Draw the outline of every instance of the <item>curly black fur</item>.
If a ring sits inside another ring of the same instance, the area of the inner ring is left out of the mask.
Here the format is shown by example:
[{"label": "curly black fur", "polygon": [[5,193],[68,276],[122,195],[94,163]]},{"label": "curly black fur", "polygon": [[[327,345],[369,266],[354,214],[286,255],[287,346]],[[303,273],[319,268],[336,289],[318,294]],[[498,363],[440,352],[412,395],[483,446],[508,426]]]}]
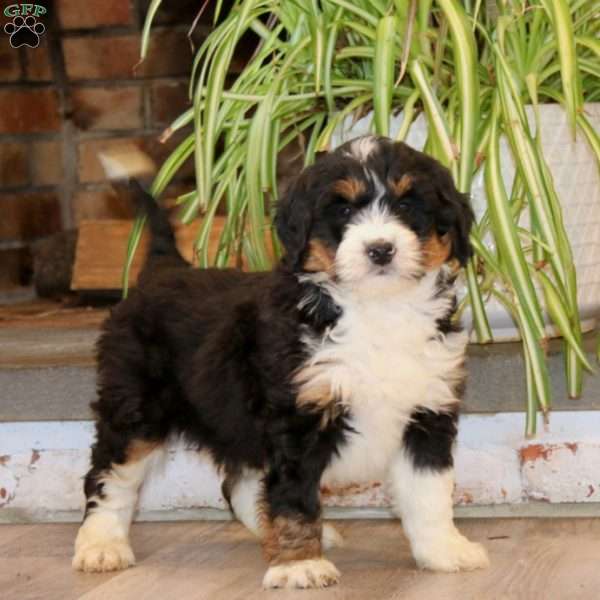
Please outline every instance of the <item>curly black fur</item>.
[{"label": "curly black fur", "polygon": [[[114,463],[123,464],[131,441],[164,442],[170,434],[180,434],[199,448],[209,450],[216,464],[230,472],[245,467],[268,468],[267,492],[273,514],[304,509],[315,514],[319,475],[344,438],[344,417],[329,423],[325,429],[319,428],[320,415],[297,409],[291,376],[307,357],[299,336],[301,326],[320,330],[336,318],[324,293],[309,282],[300,283],[293,273],[282,268],[269,273],[242,273],[234,270],[192,269],[178,254],[165,211],[158,208],[153,199],[138,189],[138,203],[148,218],[152,239],[149,256],[137,288],[131,291],[129,297],[114,308],[104,327],[98,346],[98,400],[92,405],[97,416],[97,440],[92,449],[92,468],[86,477],[85,494],[89,498],[102,493],[96,479]],[[317,310],[298,310],[298,299],[310,293],[316,294]]]}]

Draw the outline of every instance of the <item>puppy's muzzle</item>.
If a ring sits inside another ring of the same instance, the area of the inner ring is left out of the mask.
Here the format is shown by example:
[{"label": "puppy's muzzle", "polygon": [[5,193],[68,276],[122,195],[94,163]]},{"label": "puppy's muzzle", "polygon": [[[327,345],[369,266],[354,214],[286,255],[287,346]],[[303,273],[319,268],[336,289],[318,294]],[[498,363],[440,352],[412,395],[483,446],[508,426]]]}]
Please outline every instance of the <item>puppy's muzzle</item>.
[{"label": "puppy's muzzle", "polygon": [[379,240],[366,246],[366,252],[371,262],[376,265],[381,266],[389,264],[392,260],[396,252],[396,248],[392,243],[381,240]]}]

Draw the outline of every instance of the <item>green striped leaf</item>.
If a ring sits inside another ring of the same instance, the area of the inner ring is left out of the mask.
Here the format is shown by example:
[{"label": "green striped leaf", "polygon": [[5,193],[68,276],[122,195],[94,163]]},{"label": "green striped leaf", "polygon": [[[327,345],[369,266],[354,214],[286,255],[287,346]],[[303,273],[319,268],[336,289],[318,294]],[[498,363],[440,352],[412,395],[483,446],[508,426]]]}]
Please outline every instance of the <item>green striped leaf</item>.
[{"label": "green striped leaf", "polygon": [[477,128],[479,124],[479,78],[477,64],[477,52],[474,34],[468,22],[466,13],[460,4],[454,0],[437,0],[445,15],[449,25],[453,44],[453,52],[460,103],[460,142],[459,171],[457,185],[460,191],[465,192],[469,191],[474,170],[474,162],[477,143]]},{"label": "green striped leaf", "polygon": [[375,73],[373,89],[374,99],[374,121],[376,134],[388,136],[394,82],[394,63],[397,50],[395,42],[396,29],[397,25],[395,17],[389,16],[380,19],[377,27],[375,49]]},{"label": "green striped leaf", "polygon": [[546,273],[539,271],[537,276],[543,286],[547,308],[553,321],[560,331],[563,337],[568,343],[581,362],[590,372],[594,371],[582,347],[580,342],[574,335],[572,326],[570,321],[569,312],[555,286]]},{"label": "green striped leaf", "polygon": [[557,46],[560,63],[560,71],[566,106],[574,139],[576,135],[576,117],[582,106],[583,102],[581,92],[580,74],[577,65],[576,45],[571,14],[570,13],[568,0],[540,0],[550,16],[557,42]]},{"label": "green striped leaf", "polygon": [[420,61],[417,59],[410,62],[409,69],[412,78],[419,91],[424,103],[429,125],[435,133],[440,143],[443,156],[443,161],[446,165],[450,165],[455,162],[457,153],[455,145],[451,139],[450,132],[444,112],[436,96],[431,87],[424,69]]},{"label": "green striped leaf", "polygon": [[541,309],[522,249],[502,178],[500,166],[498,120],[494,119],[491,126],[488,156],[485,166],[485,180],[489,213],[495,240],[504,262],[507,266],[508,276],[518,296],[526,317],[531,323],[538,341],[545,338],[545,332]]}]

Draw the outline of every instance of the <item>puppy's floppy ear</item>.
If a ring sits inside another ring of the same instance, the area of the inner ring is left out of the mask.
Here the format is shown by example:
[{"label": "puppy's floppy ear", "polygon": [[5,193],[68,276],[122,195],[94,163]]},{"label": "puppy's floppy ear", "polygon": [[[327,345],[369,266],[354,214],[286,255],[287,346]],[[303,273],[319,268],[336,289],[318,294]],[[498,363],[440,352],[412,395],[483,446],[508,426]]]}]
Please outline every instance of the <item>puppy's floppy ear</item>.
[{"label": "puppy's floppy ear", "polygon": [[306,186],[306,174],[297,177],[278,204],[275,219],[276,232],[285,249],[283,260],[286,265],[294,270],[301,270],[301,265],[307,246],[312,225],[313,203]]},{"label": "puppy's floppy ear", "polygon": [[449,173],[446,173],[438,190],[442,207],[436,216],[436,229],[439,236],[447,236],[451,244],[450,257],[457,260],[464,267],[472,254],[472,248],[469,240],[469,236],[474,220],[474,215],[467,194],[462,194],[457,190]]},{"label": "puppy's floppy ear", "polygon": [[[463,267],[472,254],[469,236],[474,219],[468,196],[459,192],[455,186],[450,171],[430,156],[416,150],[401,142],[392,143],[380,142],[381,147],[388,150],[385,155],[389,165],[389,179],[398,186],[405,188],[414,184],[410,179],[414,179],[417,193],[422,186],[428,191],[426,197],[433,203],[434,229],[430,243],[431,260],[436,267],[448,260],[456,259]],[[406,175],[410,176],[408,180],[404,179]]]}]

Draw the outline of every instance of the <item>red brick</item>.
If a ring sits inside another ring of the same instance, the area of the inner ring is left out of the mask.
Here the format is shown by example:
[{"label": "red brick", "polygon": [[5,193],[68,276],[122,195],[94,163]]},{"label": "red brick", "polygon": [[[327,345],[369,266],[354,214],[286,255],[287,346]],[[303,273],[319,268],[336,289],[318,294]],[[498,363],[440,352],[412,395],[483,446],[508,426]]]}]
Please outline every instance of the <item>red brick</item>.
[{"label": "red brick", "polygon": [[[204,3],[197,0],[178,0],[178,2],[163,2],[160,6],[154,18],[153,22],[159,24],[183,24],[189,26],[193,22],[201,7]],[[212,27],[214,14],[214,2],[208,2],[199,22],[206,27]],[[140,17],[144,22],[151,0],[139,0]],[[232,4],[232,0],[225,0],[222,14],[226,14],[230,9]]]},{"label": "red brick", "polygon": [[26,54],[26,76],[28,80],[35,81],[53,81],[53,71],[46,37],[44,37],[37,48],[24,47]]},{"label": "red brick", "polygon": [[31,159],[32,183],[36,185],[52,185],[60,183],[63,177],[62,143],[57,140],[55,141],[38,141],[33,143],[31,149]]},{"label": "red brick", "polygon": [[56,3],[61,26],[65,29],[76,29],[95,28],[104,26],[127,25],[131,24],[131,19],[132,13],[130,0],[105,0],[89,2],[82,2],[82,0],[58,0]]},{"label": "red brick", "polygon": [[2,109],[0,113],[0,133],[28,133],[57,131],[60,127],[58,99],[56,92],[50,88],[42,88],[34,90],[0,90],[0,105]]},{"label": "red brick", "polygon": [[19,248],[17,249],[9,249],[0,251],[0,289],[5,290],[25,285],[28,281],[31,275],[32,261],[29,248]]},{"label": "red brick", "polygon": [[0,194],[0,213],[2,217],[0,221],[0,240],[30,240],[48,235],[61,230],[61,215],[60,204],[55,193],[36,193],[28,192],[19,194]]},{"label": "red brick", "polygon": [[193,56],[185,29],[156,31],[152,33],[148,54],[144,62],[138,68],[136,73],[140,76],[150,77],[165,76],[188,76],[191,71]]},{"label": "red brick", "polygon": [[74,114],[74,120],[77,126],[84,130],[100,130],[137,129],[143,127],[142,110],[142,91],[140,87],[133,86],[105,88],[85,88],[75,89],[72,94]]},{"label": "red brick", "polygon": [[0,187],[14,186],[23,185],[28,183],[27,149],[26,144],[14,142],[0,143]]},{"label": "red brick", "polygon": [[98,79],[131,78],[133,74],[133,68],[139,59],[139,35],[122,35],[103,37],[78,37],[63,39],[63,45],[67,74],[72,79]]},{"label": "red brick", "polygon": [[[2,39],[2,43],[0,43],[0,81],[5,82],[19,80],[21,73],[19,55],[19,51],[11,47],[10,44],[6,43],[6,39]],[[2,31],[2,36],[5,36]]]},{"label": "red brick", "polygon": [[138,66],[134,74],[134,68],[139,61],[140,44],[139,35],[135,34],[103,37],[83,37],[67,38],[63,42],[67,73],[71,79],[101,79],[141,77],[174,76],[188,76],[191,70],[192,54],[185,30],[154,31],[152,35],[148,55],[144,62]]},{"label": "red brick", "polygon": [[132,209],[133,204],[129,195],[122,190],[117,191],[113,188],[107,187],[108,188],[97,190],[81,190],[76,193],[73,203],[73,210],[76,223],[78,223],[82,220],[99,219],[128,219],[134,217],[134,212]]},{"label": "red brick", "polygon": [[188,97],[188,85],[185,83],[156,83],[152,89],[152,121],[154,125],[168,125],[191,105]]}]

